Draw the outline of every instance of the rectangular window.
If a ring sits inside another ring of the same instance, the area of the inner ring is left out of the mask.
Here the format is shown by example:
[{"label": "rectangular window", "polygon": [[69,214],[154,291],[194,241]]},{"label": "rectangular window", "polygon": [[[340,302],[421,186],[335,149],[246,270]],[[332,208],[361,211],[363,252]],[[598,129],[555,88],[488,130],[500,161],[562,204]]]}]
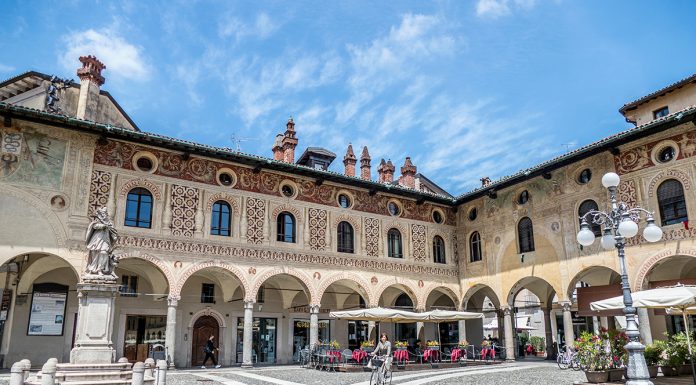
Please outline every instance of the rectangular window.
[{"label": "rectangular window", "polygon": [[656,119],[669,115],[669,110],[667,106],[665,106],[663,107],[658,109],[654,111],[653,110],[653,115],[654,119]]},{"label": "rectangular window", "polygon": [[121,285],[119,289],[121,296],[126,297],[137,297],[138,276],[122,275],[121,280]]},{"label": "rectangular window", "polygon": [[215,303],[215,299],[214,301],[215,295],[215,284],[203,283],[202,286],[201,299],[201,303]]}]

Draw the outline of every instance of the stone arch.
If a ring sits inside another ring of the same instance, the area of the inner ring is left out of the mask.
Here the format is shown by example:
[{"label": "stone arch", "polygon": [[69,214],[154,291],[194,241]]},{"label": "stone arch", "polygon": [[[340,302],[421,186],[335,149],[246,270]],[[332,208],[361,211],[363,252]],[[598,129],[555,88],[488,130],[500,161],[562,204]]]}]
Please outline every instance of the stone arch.
[{"label": "stone arch", "polygon": [[[38,211],[41,216],[46,222],[50,228],[55,242],[55,246],[60,247],[64,247],[66,244],[66,240],[68,237],[67,232],[61,220],[46,202],[35,196],[17,188],[12,187],[5,184],[0,184],[0,191],[4,195],[12,197],[21,200],[33,209]],[[16,249],[11,251],[16,254]]]},{"label": "stone arch", "polygon": [[124,183],[121,187],[119,195],[122,197],[126,197],[126,196],[133,188],[140,187],[144,188],[151,192],[154,198],[160,201],[162,197],[161,190],[158,186],[148,180],[141,178],[137,178]]},{"label": "stone arch", "polygon": [[682,185],[685,191],[691,190],[691,182],[688,175],[684,171],[676,169],[670,169],[658,172],[650,181],[648,185],[648,193],[650,198],[656,196],[656,192],[657,186],[666,180],[671,179],[675,179],[679,181]]},{"label": "stone arch", "polygon": [[211,316],[216,319],[218,323],[220,328],[226,328],[227,326],[225,321],[225,317],[222,314],[208,306],[207,307],[198,311],[192,315],[189,321],[188,328],[190,329],[194,327],[195,323],[200,317],[205,316]]},{"label": "stone arch", "polygon": [[341,280],[347,280],[352,281],[360,287],[365,293],[366,298],[364,298],[366,304],[372,304],[372,296],[370,290],[369,291],[370,285],[366,281],[356,274],[348,273],[339,273],[331,276],[326,279],[322,282],[317,290],[317,301],[321,301],[322,298],[325,292],[330,285],[337,282]]},{"label": "stone arch", "polygon": [[206,213],[210,212],[214,203],[218,201],[223,201],[228,203],[232,208],[234,213],[239,213],[240,209],[239,204],[235,198],[227,194],[223,193],[215,193],[207,199],[206,208]]},{"label": "stone arch", "polygon": [[298,223],[302,221],[302,212],[296,208],[296,207],[284,204],[281,204],[274,208],[274,209],[271,213],[271,220],[274,224],[279,214],[282,212],[286,211],[292,214],[295,218]]},{"label": "stone arch", "polygon": [[340,214],[333,219],[332,224],[332,228],[336,228],[340,222],[345,221],[349,223],[353,226],[354,232],[357,234],[361,229],[361,225],[359,220],[349,215],[345,214]]},{"label": "stone arch", "polygon": [[[507,295],[505,305],[513,307],[515,298],[520,291],[524,289],[527,289],[537,296],[541,302],[549,306],[554,294],[560,297],[562,292],[555,287],[547,280],[541,277],[532,276],[528,276],[520,279],[514,284],[510,288],[507,292]],[[545,293],[544,289],[548,289]]]},{"label": "stone arch", "polygon": [[493,305],[497,309],[501,309],[501,304],[500,299],[497,293],[489,286],[485,284],[481,283],[477,283],[470,287],[462,297],[461,306],[462,309],[467,309],[469,301],[475,296],[479,293],[489,298]]},{"label": "stone arch", "polygon": [[417,301],[424,306],[427,306],[427,301],[431,294],[438,292],[442,293],[449,297],[452,301],[456,310],[460,302],[459,297],[453,289],[447,286],[439,284],[432,284],[420,291],[421,297]]},{"label": "stone arch", "polygon": [[370,306],[379,306],[379,301],[386,289],[392,286],[395,286],[400,289],[405,289],[404,292],[412,299],[413,305],[415,309],[419,309],[421,305],[417,294],[418,292],[411,284],[409,281],[396,277],[392,280],[387,280],[380,285],[373,293],[374,294],[372,297],[374,302]]},{"label": "stone arch", "polygon": [[119,255],[119,259],[139,259],[147,261],[154,265],[164,276],[167,283],[169,290],[171,296],[172,293],[172,289],[176,282],[174,275],[167,264],[165,262],[158,258],[142,252],[138,251],[131,251],[131,252]]},{"label": "stone arch", "polygon": [[[40,263],[36,260],[24,270],[17,285],[17,293],[31,293],[31,286],[34,281],[42,275],[51,271],[57,268],[56,265],[49,263]],[[80,282],[80,273],[72,263],[66,259],[58,255],[50,253],[41,252],[34,254],[39,254],[51,258],[56,258],[64,263],[58,267],[69,267],[74,274],[76,282]]]},{"label": "stone arch", "polygon": [[251,290],[245,293],[245,301],[255,301],[259,289],[266,281],[274,276],[283,274],[292,276],[298,279],[306,291],[309,298],[308,299],[310,305],[319,305],[320,298],[317,294],[315,288],[312,284],[310,277],[302,272],[292,268],[286,267],[274,268],[263,273],[255,280]]},{"label": "stone arch", "polygon": [[633,283],[634,290],[643,289],[647,289],[647,277],[651,270],[665,260],[670,257],[679,255],[696,257],[696,249],[686,249],[682,250],[664,250],[650,257],[642,263],[635,276]]},{"label": "stone arch", "polygon": [[566,296],[570,298],[567,299],[570,300],[577,284],[577,282],[581,281],[584,277],[594,272],[603,270],[611,276],[611,273],[613,273],[620,276],[620,273],[616,271],[612,268],[607,266],[601,265],[595,265],[591,266],[588,266],[576,273],[569,283],[567,287]]},{"label": "stone arch", "polygon": [[231,273],[240,281],[246,297],[250,291],[250,285],[243,271],[238,267],[216,260],[212,260],[195,264],[189,267],[179,275],[178,279],[170,291],[171,295],[175,297],[180,297],[182,288],[186,282],[194,273],[207,268],[219,268]]}]

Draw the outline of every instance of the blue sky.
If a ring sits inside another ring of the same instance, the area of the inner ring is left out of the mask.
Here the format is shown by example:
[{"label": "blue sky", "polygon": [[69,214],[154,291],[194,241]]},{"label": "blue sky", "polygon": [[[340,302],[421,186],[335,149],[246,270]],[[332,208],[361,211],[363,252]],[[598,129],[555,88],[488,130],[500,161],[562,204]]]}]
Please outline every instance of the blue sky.
[{"label": "blue sky", "polygon": [[308,146],[323,146],[339,155],[331,168],[342,173],[342,158],[349,141],[358,151],[367,144],[373,159],[373,179],[380,158],[391,159],[398,169],[409,155],[420,171],[456,196],[479,185],[482,175],[495,179],[630,127],[617,111],[623,104],[696,72],[695,28],[686,15],[696,14],[695,1],[582,1],[560,0],[382,1],[355,1],[196,1],[57,1],[3,1],[0,5],[0,78],[7,78],[30,69],[74,79],[79,55],[94,54],[107,65],[105,86],[143,130],[214,145],[234,147],[231,135],[249,139],[241,143],[242,151],[268,157],[275,134],[283,131],[289,115],[294,117],[299,139],[298,153]]}]

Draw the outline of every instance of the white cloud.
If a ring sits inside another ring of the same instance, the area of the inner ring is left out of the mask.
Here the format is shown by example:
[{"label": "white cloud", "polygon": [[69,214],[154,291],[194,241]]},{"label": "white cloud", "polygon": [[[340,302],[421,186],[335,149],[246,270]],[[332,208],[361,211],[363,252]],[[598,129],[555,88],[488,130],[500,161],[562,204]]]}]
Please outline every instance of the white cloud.
[{"label": "white cloud", "polygon": [[[480,17],[497,18],[511,14],[513,10],[512,9],[510,0],[478,0],[476,7],[476,14]],[[524,10],[528,10],[533,8],[537,5],[537,0],[513,0],[512,3],[515,7]]]},{"label": "white cloud", "polygon": [[59,59],[63,66],[69,71],[73,71],[79,67],[78,57],[82,56],[94,55],[107,66],[105,76],[129,80],[142,81],[148,80],[151,75],[151,68],[143,54],[143,48],[129,42],[116,31],[108,28],[99,31],[91,29],[72,33],[64,36],[65,48]]},{"label": "white cloud", "polygon": [[268,14],[261,12],[263,13],[258,14],[255,20],[252,24],[245,23],[233,16],[224,17],[220,22],[218,26],[218,35],[223,38],[234,36],[237,42],[242,40],[247,37],[253,37],[263,39],[270,37],[280,28],[281,24],[272,20]]}]

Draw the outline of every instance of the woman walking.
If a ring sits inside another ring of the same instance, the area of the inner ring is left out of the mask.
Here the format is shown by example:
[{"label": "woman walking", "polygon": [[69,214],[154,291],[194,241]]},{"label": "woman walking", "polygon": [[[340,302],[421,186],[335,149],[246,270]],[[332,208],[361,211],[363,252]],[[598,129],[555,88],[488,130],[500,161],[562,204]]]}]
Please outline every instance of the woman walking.
[{"label": "woman walking", "polygon": [[204,348],[205,356],[203,363],[201,367],[202,369],[206,369],[205,365],[209,358],[211,359],[215,368],[221,368],[218,364],[214,353],[219,350],[214,344],[213,340],[215,339],[214,335],[211,335],[206,343]]}]

